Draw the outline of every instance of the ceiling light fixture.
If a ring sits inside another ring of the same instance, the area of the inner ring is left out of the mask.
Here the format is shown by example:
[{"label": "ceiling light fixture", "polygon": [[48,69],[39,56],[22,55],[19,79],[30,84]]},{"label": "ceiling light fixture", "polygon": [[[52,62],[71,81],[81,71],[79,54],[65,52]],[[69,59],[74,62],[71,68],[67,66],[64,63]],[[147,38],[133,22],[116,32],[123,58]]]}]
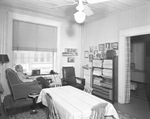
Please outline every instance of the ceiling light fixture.
[{"label": "ceiling light fixture", "polygon": [[79,0],[79,5],[75,8],[78,10],[74,15],[75,21],[78,23],[83,23],[85,20],[86,14],[83,12],[84,8],[82,0]]}]

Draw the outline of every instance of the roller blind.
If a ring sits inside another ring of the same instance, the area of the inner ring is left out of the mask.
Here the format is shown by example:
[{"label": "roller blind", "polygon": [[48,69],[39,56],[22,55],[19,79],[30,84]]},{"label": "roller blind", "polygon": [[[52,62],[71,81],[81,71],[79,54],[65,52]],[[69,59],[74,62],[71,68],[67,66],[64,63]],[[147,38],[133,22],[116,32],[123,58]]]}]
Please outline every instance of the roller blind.
[{"label": "roller blind", "polygon": [[43,25],[31,23],[19,21],[14,21],[13,24],[13,50],[20,50],[37,51],[56,51],[57,49],[57,29],[56,27]]}]

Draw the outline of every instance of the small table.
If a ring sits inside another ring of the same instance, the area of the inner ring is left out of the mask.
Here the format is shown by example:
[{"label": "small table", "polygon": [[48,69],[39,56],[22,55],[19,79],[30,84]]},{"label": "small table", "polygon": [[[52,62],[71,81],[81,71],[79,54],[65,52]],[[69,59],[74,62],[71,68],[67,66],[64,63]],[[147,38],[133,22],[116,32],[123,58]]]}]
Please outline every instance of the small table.
[{"label": "small table", "polygon": [[36,107],[36,98],[40,95],[37,93],[30,93],[32,94],[27,95],[33,99],[33,107],[31,112],[29,113],[31,114],[35,114],[39,112],[35,109]]}]

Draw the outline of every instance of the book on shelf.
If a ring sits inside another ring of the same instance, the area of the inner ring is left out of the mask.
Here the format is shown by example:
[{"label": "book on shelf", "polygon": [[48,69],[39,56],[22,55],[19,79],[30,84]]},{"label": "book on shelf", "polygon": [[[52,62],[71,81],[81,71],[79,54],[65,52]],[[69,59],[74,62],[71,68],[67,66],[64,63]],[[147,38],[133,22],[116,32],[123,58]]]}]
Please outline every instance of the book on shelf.
[{"label": "book on shelf", "polygon": [[109,70],[103,69],[103,76],[112,78],[113,75],[112,70]]},{"label": "book on shelf", "polygon": [[101,83],[101,86],[104,87],[112,89],[112,85],[109,83]]},{"label": "book on shelf", "polygon": [[100,76],[102,75],[102,70],[99,68],[94,68],[93,71],[93,75]]},{"label": "book on shelf", "polygon": [[109,90],[106,92],[102,90],[98,91],[100,90],[94,90],[93,93],[94,94],[98,95],[107,99],[112,100],[113,95],[112,94],[112,90]]},{"label": "book on shelf", "polygon": [[108,94],[100,93],[97,91],[93,91],[93,95],[94,94],[104,98],[109,99],[109,95]]},{"label": "book on shelf", "polygon": [[108,68],[112,68],[113,67],[112,62],[112,60],[104,60],[103,65],[103,67]]},{"label": "book on shelf", "polygon": [[95,77],[93,81],[93,84],[101,86],[101,82],[104,80],[100,77]]},{"label": "book on shelf", "polygon": [[93,67],[102,67],[102,62],[104,61],[100,60],[93,60]]}]

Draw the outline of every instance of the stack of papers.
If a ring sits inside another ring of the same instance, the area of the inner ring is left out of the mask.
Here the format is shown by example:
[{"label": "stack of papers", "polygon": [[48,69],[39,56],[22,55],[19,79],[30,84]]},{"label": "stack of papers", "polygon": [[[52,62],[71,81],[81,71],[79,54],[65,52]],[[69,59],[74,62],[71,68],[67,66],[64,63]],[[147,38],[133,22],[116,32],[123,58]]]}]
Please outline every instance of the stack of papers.
[{"label": "stack of papers", "polygon": [[93,85],[94,84],[101,86],[101,81],[103,81],[103,79],[101,78],[95,77],[93,81]]},{"label": "stack of papers", "polygon": [[94,68],[93,73],[93,75],[101,76],[102,74],[102,69],[98,68]]}]

